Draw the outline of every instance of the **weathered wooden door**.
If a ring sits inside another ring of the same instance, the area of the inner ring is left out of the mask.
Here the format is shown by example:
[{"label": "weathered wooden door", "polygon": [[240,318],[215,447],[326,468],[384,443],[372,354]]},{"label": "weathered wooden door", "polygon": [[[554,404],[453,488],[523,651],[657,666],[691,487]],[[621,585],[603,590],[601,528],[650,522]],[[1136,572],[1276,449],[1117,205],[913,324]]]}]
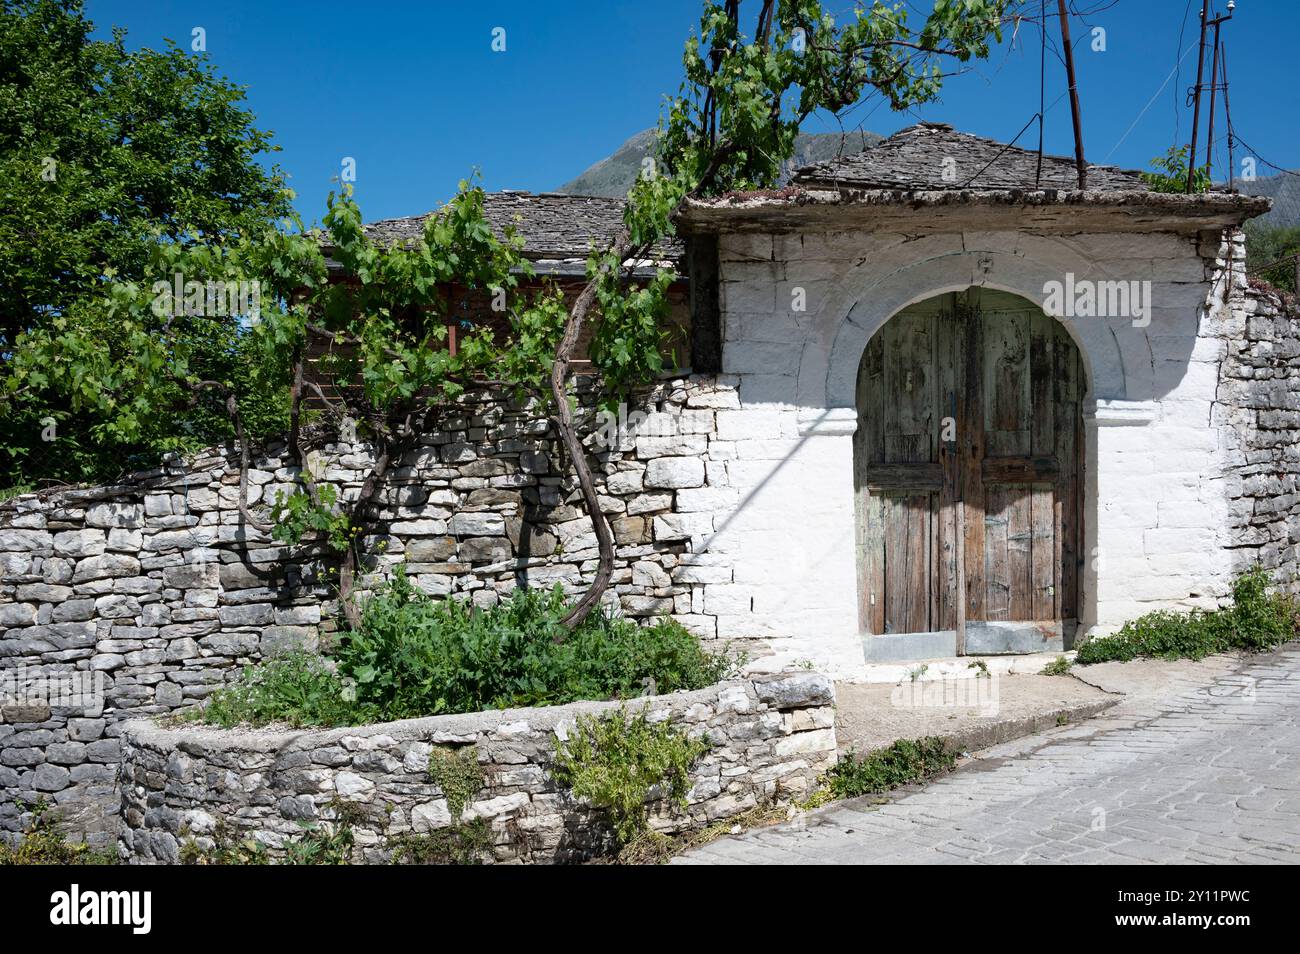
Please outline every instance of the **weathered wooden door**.
[{"label": "weathered wooden door", "polygon": [[1074,344],[1062,327],[1030,302],[1005,293],[972,289],[920,302],[894,316],[869,343],[858,378],[859,424],[855,449],[861,584],[861,622],[869,635],[950,634],[956,652],[1011,652],[1060,647],[1077,617],[1081,364]]}]

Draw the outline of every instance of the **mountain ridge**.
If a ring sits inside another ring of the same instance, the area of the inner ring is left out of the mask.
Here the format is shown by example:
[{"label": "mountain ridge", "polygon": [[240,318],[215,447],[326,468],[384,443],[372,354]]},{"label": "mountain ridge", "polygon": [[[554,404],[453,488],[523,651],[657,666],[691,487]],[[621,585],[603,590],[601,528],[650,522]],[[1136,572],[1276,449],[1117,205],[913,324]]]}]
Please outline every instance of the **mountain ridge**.
[{"label": "mountain ridge", "polygon": [[[595,162],[575,177],[552,191],[568,195],[622,198],[628,192],[642,168],[642,160],[649,155],[654,143],[656,130],[650,127],[631,136],[611,154]],[[1268,227],[1300,227],[1300,172],[1279,173],[1269,176],[1261,176],[1249,182],[1238,179],[1233,184],[1243,194],[1268,196],[1274,200],[1274,208],[1255,222]],[[856,131],[849,133],[799,133],[793,158],[783,165],[781,184],[785,184],[794,170],[841,155],[857,152],[880,141],[883,137],[874,133]]]},{"label": "mountain ridge", "polygon": [[[553,190],[564,194],[590,196],[623,197],[631,187],[642,168],[642,160],[650,154],[655,138],[655,128],[638,131],[610,155],[594,163],[577,176]],[[848,133],[802,133],[797,136],[794,156],[782,166],[781,185],[786,182],[795,169],[844,154],[855,152],[881,141],[882,137],[874,133],[855,131]]]}]

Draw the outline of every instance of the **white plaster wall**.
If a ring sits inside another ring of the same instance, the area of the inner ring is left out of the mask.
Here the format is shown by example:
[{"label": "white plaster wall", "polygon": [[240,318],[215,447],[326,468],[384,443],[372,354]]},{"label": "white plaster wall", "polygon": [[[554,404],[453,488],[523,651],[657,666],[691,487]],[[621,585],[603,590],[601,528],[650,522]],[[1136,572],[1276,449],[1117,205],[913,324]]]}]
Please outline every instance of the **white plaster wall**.
[{"label": "white plaster wall", "polygon": [[[1087,448],[1083,622],[1093,632],[1107,631],[1155,607],[1214,604],[1228,589],[1227,510],[1222,483],[1222,445],[1210,424],[1222,347],[1213,330],[1222,317],[1217,268],[1231,246],[1200,247],[1196,238],[1171,234],[1048,235],[969,232],[920,236],[856,232],[791,235],[723,235],[720,242],[725,380],[737,384],[741,407],[718,413],[720,452],[734,439],[734,458],[708,467],[725,466],[727,486],[736,492],[726,515],[716,514],[714,534],[695,549],[734,560],[734,583],[705,588],[705,611],[718,616],[718,635],[764,635],[783,660],[807,659],[847,676],[860,667],[852,475],[855,382],[860,358],[871,335],[904,305],[974,285],[1001,289],[1043,304],[1046,283],[1072,272],[1078,281],[1151,281],[1150,324],[1138,328],[1131,317],[1062,319],[1083,354],[1089,385],[1085,405]],[[807,310],[793,308],[802,293]]]},{"label": "white plaster wall", "polygon": [[808,661],[818,669],[850,674],[862,668],[862,655],[857,630],[851,437],[828,421],[820,430],[801,424],[796,408],[769,401],[743,405],[740,409],[718,411],[716,439],[710,443],[709,483],[725,482],[733,503],[728,513],[714,515],[713,532],[701,549],[732,568],[732,583],[705,585],[702,612],[716,617],[717,635],[724,639],[762,638],[774,654],[757,662],[758,668],[778,669]]}]

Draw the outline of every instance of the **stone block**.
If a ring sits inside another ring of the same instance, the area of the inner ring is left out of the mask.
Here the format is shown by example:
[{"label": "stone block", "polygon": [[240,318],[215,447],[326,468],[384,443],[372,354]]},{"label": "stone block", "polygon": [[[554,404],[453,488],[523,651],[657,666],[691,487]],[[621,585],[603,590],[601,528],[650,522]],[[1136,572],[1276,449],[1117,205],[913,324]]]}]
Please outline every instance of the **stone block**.
[{"label": "stone block", "polygon": [[68,786],[70,782],[70,774],[67,768],[60,766],[46,763],[37,766],[32,777],[32,787],[38,792],[52,793],[60,791]]},{"label": "stone block", "polygon": [[705,512],[696,513],[669,513],[653,517],[653,532],[655,540],[664,542],[688,539],[692,537],[708,534],[713,531],[713,514]]},{"label": "stone block", "polygon": [[669,489],[700,487],[705,483],[705,470],[703,460],[687,457],[668,457],[651,460],[647,465],[644,481],[647,487]]},{"label": "stone block", "polygon": [[223,606],[219,608],[219,617],[223,626],[262,626],[271,624],[274,619],[274,610],[272,606],[267,604],[248,604],[244,605]]},{"label": "stone block", "polygon": [[317,630],[311,626],[298,626],[278,625],[265,627],[262,631],[259,646],[262,656],[273,656],[288,651],[302,649],[311,650],[317,647]]},{"label": "stone block", "polygon": [[54,552],[62,556],[77,557],[86,557],[99,555],[105,552],[107,545],[106,534],[100,529],[81,529],[55,533],[53,540]]},{"label": "stone block", "polygon": [[550,556],[555,552],[558,542],[556,536],[544,527],[517,517],[512,517],[506,521],[506,530],[507,536],[517,556],[530,558]]},{"label": "stone block", "polygon": [[74,584],[107,578],[138,575],[140,571],[140,562],[136,558],[118,554],[107,554],[86,558],[77,562],[72,581]]},{"label": "stone block", "polygon": [[772,677],[754,680],[754,686],[760,700],[776,709],[794,709],[832,705],[834,701],[834,686],[830,677],[819,673],[778,674]]},{"label": "stone block", "polygon": [[506,537],[471,537],[461,542],[458,553],[458,557],[462,562],[471,563],[497,563],[512,559],[513,553],[510,542]]},{"label": "stone block", "polygon": [[505,519],[502,515],[488,512],[464,512],[453,515],[449,525],[450,532],[460,537],[471,536],[504,536],[506,531]]},{"label": "stone block", "polygon": [[[0,605],[0,627],[22,627],[35,625],[37,616],[37,605],[25,603],[8,603]],[[90,603],[93,610],[93,601],[85,601]]]},{"label": "stone block", "polygon": [[86,510],[85,517],[86,525],[90,527],[136,529],[143,526],[145,513],[143,504],[106,502],[93,505]]},{"label": "stone block", "polygon": [[166,586],[179,589],[202,588],[213,588],[223,584],[232,589],[239,587],[228,586],[223,579],[229,566],[231,578],[243,568],[241,564],[222,565],[212,561],[201,562],[163,568],[163,581]]}]

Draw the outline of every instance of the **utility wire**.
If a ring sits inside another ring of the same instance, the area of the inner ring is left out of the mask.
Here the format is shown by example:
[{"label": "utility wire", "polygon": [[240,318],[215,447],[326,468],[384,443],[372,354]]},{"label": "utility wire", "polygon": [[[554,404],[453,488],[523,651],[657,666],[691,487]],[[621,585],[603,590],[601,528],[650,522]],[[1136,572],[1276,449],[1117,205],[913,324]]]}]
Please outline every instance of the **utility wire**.
[{"label": "utility wire", "polygon": [[1108,161],[1113,154],[1125,140],[1145,114],[1156,101],[1179,69],[1180,65],[1196,44],[1188,46],[1178,61],[1155,93],[1133,121],[1125,132],[1106,156],[1103,162]]},{"label": "utility wire", "polygon": [[1292,171],[1277,165],[1271,162],[1266,159],[1237,133],[1229,118],[1229,135],[1236,141],[1241,143],[1258,161],[1280,173],[1300,178],[1300,172]]},{"label": "utility wire", "polygon": [[[1179,37],[1176,49],[1181,48],[1189,15],[1192,7],[1193,0],[1188,0],[1180,27]],[[1174,141],[1179,142],[1179,136],[1181,115],[1175,96],[1173,104],[1175,123],[1175,130]],[[1175,70],[1178,74],[1178,85],[1181,85],[1181,68],[1182,57],[1180,57],[1175,66]]]},{"label": "utility wire", "polygon": [[963,184],[962,188],[966,188],[970,185],[999,159],[1007,150],[1011,148],[1025,131],[1032,125],[1035,120],[1041,120],[1041,114],[1035,114],[1022,128],[1018,134],[1008,143],[983,167],[973,176]]}]

